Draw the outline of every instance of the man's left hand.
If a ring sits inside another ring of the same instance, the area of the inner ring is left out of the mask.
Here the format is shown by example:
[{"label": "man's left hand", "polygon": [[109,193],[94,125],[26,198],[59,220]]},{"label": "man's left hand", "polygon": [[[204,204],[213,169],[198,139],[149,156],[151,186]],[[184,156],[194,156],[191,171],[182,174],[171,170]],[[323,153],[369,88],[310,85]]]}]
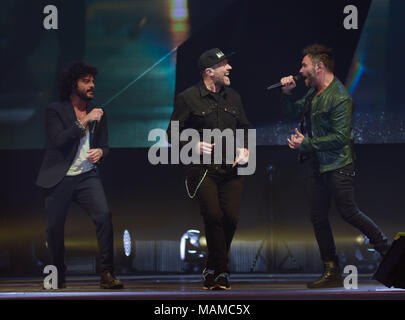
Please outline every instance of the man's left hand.
[{"label": "man's left hand", "polygon": [[303,134],[299,132],[297,128],[295,128],[295,135],[291,135],[291,139],[287,139],[289,146],[292,149],[299,149],[301,145],[304,138],[304,136]]},{"label": "man's left hand", "polygon": [[93,164],[98,162],[101,158],[103,154],[103,153],[102,149],[98,148],[99,149],[90,149],[88,152],[87,151],[88,155],[86,158],[89,162]]}]

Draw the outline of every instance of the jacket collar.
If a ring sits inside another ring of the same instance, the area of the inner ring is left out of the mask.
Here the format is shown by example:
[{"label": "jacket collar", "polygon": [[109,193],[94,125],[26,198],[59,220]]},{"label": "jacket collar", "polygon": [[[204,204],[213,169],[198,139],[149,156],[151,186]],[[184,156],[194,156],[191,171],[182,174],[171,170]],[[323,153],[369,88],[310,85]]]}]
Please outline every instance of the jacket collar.
[{"label": "jacket collar", "polygon": [[318,97],[324,96],[323,95],[328,93],[329,91],[334,89],[338,83],[338,80],[336,76],[334,74],[334,77],[332,81],[325,90],[318,95]]},{"label": "jacket collar", "polygon": [[76,116],[74,110],[74,108],[70,100],[66,100],[62,102],[62,108],[63,112],[67,118],[73,122],[76,120]]},{"label": "jacket collar", "polygon": [[[65,116],[71,123],[75,122],[77,120],[73,105],[71,101],[67,100],[62,102],[62,111]],[[86,112],[88,113],[96,106],[91,102],[89,102],[86,107]],[[93,143],[93,137],[94,129],[90,131],[90,147],[92,147]],[[89,127],[91,128],[96,124],[92,124],[93,125]]]},{"label": "jacket collar", "polygon": [[[197,86],[198,86],[200,93],[201,97],[204,97],[211,94],[212,96],[213,92],[212,92],[206,88],[205,84],[202,79],[200,81]],[[219,93],[221,96],[225,96],[227,93],[227,89],[226,87],[222,87]]]},{"label": "jacket collar", "polygon": [[[71,101],[70,100],[66,100],[62,102],[63,109],[65,113],[69,118],[70,119],[74,121],[76,120],[76,116],[74,110],[74,108]],[[92,102],[89,102],[86,107],[86,113],[89,113],[93,108],[94,110],[95,106]]]}]

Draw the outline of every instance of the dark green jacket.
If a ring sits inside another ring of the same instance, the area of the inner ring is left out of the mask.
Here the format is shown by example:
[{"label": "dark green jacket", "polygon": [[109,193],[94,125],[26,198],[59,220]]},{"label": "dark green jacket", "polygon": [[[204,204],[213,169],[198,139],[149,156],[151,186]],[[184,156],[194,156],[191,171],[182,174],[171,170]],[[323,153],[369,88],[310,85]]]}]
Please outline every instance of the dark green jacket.
[{"label": "dark green jacket", "polygon": [[[352,121],[353,103],[350,95],[343,84],[335,77],[329,86],[319,95],[313,98],[311,115],[312,133],[313,138],[305,137],[299,151],[303,153],[315,152],[319,161],[320,169],[320,173],[322,173],[340,168],[352,162],[353,158],[351,145],[352,141]],[[302,120],[304,112],[305,99],[315,92],[312,87],[304,97],[294,103],[293,98],[291,94],[282,94],[283,113],[289,120]]]}]

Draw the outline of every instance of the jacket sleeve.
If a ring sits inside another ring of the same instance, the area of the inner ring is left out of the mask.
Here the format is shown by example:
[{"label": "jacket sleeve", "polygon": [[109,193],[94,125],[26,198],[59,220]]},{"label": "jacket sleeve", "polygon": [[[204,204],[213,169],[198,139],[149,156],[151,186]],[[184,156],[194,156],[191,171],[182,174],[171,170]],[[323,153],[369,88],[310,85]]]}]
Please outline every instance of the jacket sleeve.
[{"label": "jacket sleeve", "polygon": [[71,127],[65,129],[59,114],[54,108],[48,107],[45,113],[45,122],[46,132],[50,140],[51,145],[58,149],[62,149],[67,147],[76,143],[82,133],[82,129],[73,121]]},{"label": "jacket sleeve", "polygon": [[[175,100],[174,109],[166,132],[167,136],[167,139],[170,144],[173,144],[172,137],[171,125],[173,121],[178,121],[179,125],[179,133],[181,134],[182,130],[187,128],[186,127],[190,116],[190,112],[189,108],[184,100],[184,98],[182,95],[178,95]],[[184,145],[188,143],[188,141],[180,141],[180,148],[184,146]]]},{"label": "jacket sleeve", "polygon": [[304,138],[300,148],[300,152],[323,151],[341,149],[346,145],[350,143],[351,133],[352,109],[353,111],[352,98],[347,98],[339,103],[331,109],[330,120],[331,123],[330,134],[321,137],[309,138]]},{"label": "jacket sleeve", "polygon": [[284,117],[288,120],[293,121],[297,121],[301,119],[304,112],[304,109],[305,99],[308,95],[305,96],[301,99],[295,102],[293,100],[293,96],[292,94],[282,93],[281,99],[282,109],[282,113]]},{"label": "jacket sleeve", "polygon": [[237,127],[239,129],[243,129],[244,131],[244,141],[243,146],[244,148],[248,148],[248,129],[250,129],[253,127],[247,118],[247,117],[245,113],[241,99],[239,97],[240,102],[239,107],[239,115]]},{"label": "jacket sleeve", "polygon": [[108,135],[107,116],[104,109],[103,108],[104,113],[100,121],[99,126],[100,124],[100,129],[98,133],[98,137],[97,144],[94,148],[101,148],[103,152],[103,155],[99,162],[100,165],[104,159],[108,156],[109,152]]}]

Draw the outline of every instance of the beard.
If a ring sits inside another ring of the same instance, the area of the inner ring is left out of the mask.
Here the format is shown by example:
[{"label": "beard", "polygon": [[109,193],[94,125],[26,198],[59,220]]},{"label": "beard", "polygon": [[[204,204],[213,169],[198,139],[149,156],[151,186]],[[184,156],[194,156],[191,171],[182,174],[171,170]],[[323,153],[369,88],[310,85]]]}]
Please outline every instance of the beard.
[{"label": "beard", "polygon": [[223,82],[224,86],[230,86],[230,80],[229,76],[224,76],[223,78]]},{"label": "beard", "polygon": [[78,90],[77,87],[74,91],[75,94],[83,100],[86,101],[91,101],[93,98],[93,96],[90,96],[87,94],[91,92],[94,93],[94,90],[89,90],[85,91],[83,90]]},{"label": "beard", "polygon": [[217,76],[219,77],[215,77],[214,81],[217,86],[224,87],[230,86],[230,80],[229,76]]},{"label": "beard", "polygon": [[304,83],[305,82],[306,87],[314,87],[314,86],[316,82],[316,73],[314,68],[313,73],[309,73],[307,76],[303,76],[305,77]]}]

